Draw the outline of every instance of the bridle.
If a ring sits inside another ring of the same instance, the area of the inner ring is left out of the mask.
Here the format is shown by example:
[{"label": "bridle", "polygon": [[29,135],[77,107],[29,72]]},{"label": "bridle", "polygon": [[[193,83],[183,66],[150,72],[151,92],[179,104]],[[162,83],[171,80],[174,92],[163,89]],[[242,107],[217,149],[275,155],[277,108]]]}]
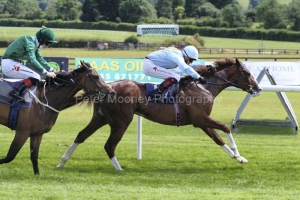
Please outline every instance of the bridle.
[{"label": "bridle", "polygon": [[[220,84],[229,84],[229,86],[233,86],[241,89],[250,93],[254,93],[253,88],[248,79],[247,78],[247,76],[251,76],[249,74],[246,76],[244,72],[243,73],[243,68],[244,68],[241,64],[236,65],[236,66],[241,75],[242,76],[238,78],[231,81],[227,79],[222,76],[217,72],[215,72],[215,76],[216,76],[225,82]],[[246,86],[245,87],[241,87],[237,82],[242,79],[243,79],[246,84]],[[211,71],[212,66],[210,65],[208,65],[206,66],[208,71]],[[208,82],[208,84],[219,84],[221,83]]]},{"label": "bridle", "polygon": [[[91,94],[97,97],[104,98],[102,97],[106,97],[107,94],[106,93],[102,93],[99,89],[97,89],[94,91],[92,91],[86,88],[87,79],[91,80],[89,81],[95,86],[92,88],[101,88],[101,86],[93,79],[99,79],[99,77],[98,75],[93,75],[89,74],[85,69],[84,73],[84,77],[85,77],[84,81],[84,85],[81,89],[85,91],[86,93]],[[58,77],[54,77],[56,78],[52,79],[53,83],[56,85],[54,88],[51,88],[50,79],[48,79],[49,83],[49,86],[50,90],[54,90],[64,85],[74,84],[75,83],[73,79],[65,80]],[[97,74],[97,72],[92,68],[88,68],[88,71],[92,70]],[[55,80],[57,80],[61,82],[61,83],[56,82]]]},{"label": "bridle", "polygon": [[[99,79],[99,75],[91,75],[85,71],[84,73],[85,73],[84,87],[82,88],[85,92],[89,94],[90,93],[95,93],[92,95],[94,95],[101,98],[106,97],[107,94],[106,93],[102,93],[100,90],[96,89],[96,90],[92,92],[88,89],[85,87],[87,79],[89,79],[92,83],[93,84],[96,86],[92,88],[101,88],[101,86],[97,83],[95,81],[93,77],[98,77],[95,79]],[[94,70],[96,69],[90,68],[89,67],[88,71],[92,70],[94,72],[97,74],[99,74]]]}]

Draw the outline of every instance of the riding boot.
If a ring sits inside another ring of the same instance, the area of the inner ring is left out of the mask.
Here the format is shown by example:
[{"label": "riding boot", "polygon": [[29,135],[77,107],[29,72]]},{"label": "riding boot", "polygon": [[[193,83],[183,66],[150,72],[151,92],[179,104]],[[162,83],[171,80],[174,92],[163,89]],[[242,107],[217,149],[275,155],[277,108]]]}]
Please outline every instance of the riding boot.
[{"label": "riding boot", "polygon": [[31,87],[32,86],[32,82],[31,79],[33,78],[30,78],[26,79],[22,80],[22,81],[18,87],[13,89],[10,93],[9,91],[9,95],[15,98],[19,101],[24,101],[23,97],[21,97],[22,92],[27,88]]},{"label": "riding boot", "polygon": [[150,97],[157,99],[163,100],[164,98],[164,94],[168,88],[170,86],[176,83],[178,81],[174,78],[170,77],[170,78],[165,79],[156,89],[149,94]]}]

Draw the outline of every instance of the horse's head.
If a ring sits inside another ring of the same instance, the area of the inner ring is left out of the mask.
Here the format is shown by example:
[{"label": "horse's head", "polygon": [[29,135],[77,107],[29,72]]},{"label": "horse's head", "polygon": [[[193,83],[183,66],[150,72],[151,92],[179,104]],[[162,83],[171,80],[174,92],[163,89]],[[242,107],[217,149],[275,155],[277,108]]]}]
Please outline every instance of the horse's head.
[{"label": "horse's head", "polygon": [[224,59],[226,60],[220,60],[213,62],[216,67],[218,76],[225,81],[228,81],[229,86],[233,86],[241,89],[249,93],[254,97],[259,95],[262,90],[258,85],[257,81],[255,79],[249,71],[242,62],[237,59],[227,58]]},{"label": "horse's head", "polygon": [[84,90],[87,94],[104,97],[108,95],[108,94],[114,96],[116,93],[111,87],[110,85],[105,83],[105,82],[102,78],[96,71],[96,70],[91,67],[89,63],[81,61],[80,60],[81,66],[73,71],[72,72],[74,79],[77,74],[81,73],[83,75],[80,75],[76,76],[78,86]]}]

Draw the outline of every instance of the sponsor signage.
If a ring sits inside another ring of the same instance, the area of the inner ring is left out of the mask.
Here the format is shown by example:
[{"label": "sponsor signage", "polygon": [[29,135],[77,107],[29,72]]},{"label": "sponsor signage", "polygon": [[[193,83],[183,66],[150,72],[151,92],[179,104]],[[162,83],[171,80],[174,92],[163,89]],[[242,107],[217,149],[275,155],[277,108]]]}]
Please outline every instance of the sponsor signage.
[{"label": "sponsor signage", "polygon": [[[154,78],[146,75],[142,72],[142,68],[144,59],[132,59],[128,58],[128,59],[94,58],[75,58],[75,69],[80,65],[80,61],[84,61],[89,63],[102,77],[106,82],[111,82],[120,80],[127,79],[143,83],[147,82],[154,83],[161,83],[163,79]],[[186,75],[178,68],[171,69],[182,76]],[[202,60],[198,60],[195,64],[203,64],[206,62]]]},{"label": "sponsor signage", "polygon": [[[254,76],[256,78],[259,74],[266,67],[269,71],[274,77],[276,81],[277,85],[300,85],[300,62],[253,62],[245,61],[247,62],[243,62],[249,70]],[[265,75],[259,84],[266,85],[271,85],[270,81],[268,79]]]}]

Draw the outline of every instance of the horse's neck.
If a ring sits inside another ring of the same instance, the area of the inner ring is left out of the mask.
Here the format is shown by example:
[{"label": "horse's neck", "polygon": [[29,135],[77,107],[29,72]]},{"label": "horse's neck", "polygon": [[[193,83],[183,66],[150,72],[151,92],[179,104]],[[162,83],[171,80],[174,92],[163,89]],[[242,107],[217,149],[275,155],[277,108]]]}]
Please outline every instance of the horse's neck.
[{"label": "horse's neck", "polygon": [[79,90],[74,87],[61,87],[52,90],[49,88],[43,89],[45,88],[39,87],[36,93],[37,98],[42,102],[47,104],[50,105],[50,106],[60,110],[64,109],[65,107],[64,105],[70,101],[75,95]]},{"label": "horse's neck", "polygon": [[229,76],[224,72],[221,73],[216,73],[213,75],[204,78],[206,78],[208,82],[208,83],[205,87],[207,90],[211,92],[214,97],[215,97],[225,89],[231,85],[225,80],[228,80]]}]

